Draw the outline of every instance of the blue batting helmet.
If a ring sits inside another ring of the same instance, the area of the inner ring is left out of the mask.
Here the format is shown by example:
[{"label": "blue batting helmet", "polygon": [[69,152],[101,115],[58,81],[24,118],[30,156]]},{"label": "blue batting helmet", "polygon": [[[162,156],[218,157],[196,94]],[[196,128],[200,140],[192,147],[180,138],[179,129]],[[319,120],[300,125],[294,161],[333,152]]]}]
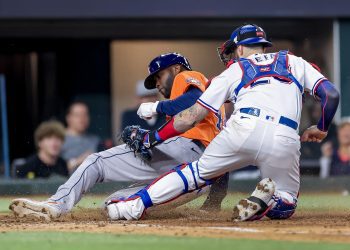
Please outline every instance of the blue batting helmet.
[{"label": "blue batting helmet", "polygon": [[156,73],[170,66],[177,64],[179,64],[183,66],[188,70],[192,70],[190,65],[188,61],[185,57],[178,53],[166,53],[168,54],[163,54],[153,59],[148,66],[149,74],[145,80],[144,85],[146,89],[154,89],[156,86],[156,81],[154,77]]}]

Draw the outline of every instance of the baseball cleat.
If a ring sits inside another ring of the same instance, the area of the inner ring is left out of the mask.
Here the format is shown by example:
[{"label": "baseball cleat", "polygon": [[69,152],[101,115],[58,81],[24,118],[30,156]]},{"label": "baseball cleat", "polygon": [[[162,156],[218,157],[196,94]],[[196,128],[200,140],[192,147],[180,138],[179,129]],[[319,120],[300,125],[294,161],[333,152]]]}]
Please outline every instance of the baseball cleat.
[{"label": "baseball cleat", "polygon": [[16,217],[22,218],[27,217],[38,218],[42,220],[49,221],[52,219],[58,218],[61,214],[61,212],[56,202],[44,201],[34,201],[29,199],[19,198],[21,199],[16,199],[12,201],[9,207],[10,211],[11,209]]},{"label": "baseball cleat", "polygon": [[262,218],[272,207],[267,205],[270,200],[274,194],[275,190],[275,182],[269,178],[265,178],[258,183],[253,193],[249,198],[240,200],[233,210],[233,214],[232,219],[234,221],[247,221],[258,220]]}]

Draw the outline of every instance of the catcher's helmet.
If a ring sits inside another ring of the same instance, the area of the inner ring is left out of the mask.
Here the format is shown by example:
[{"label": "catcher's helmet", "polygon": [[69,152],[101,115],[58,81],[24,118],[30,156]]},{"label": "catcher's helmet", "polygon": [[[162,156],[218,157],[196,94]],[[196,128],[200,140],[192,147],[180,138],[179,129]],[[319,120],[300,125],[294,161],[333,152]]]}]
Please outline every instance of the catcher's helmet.
[{"label": "catcher's helmet", "polygon": [[178,53],[166,53],[168,54],[163,54],[153,59],[148,66],[149,74],[145,80],[144,85],[146,89],[154,89],[156,86],[156,81],[154,77],[155,74],[160,71],[172,65],[178,64],[182,65],[188,70],[192,70],[190,65],[188,61],[185,57]]},{"label": "catcher's helmet", "polygon": [[222,46],[217,49],[220,58],[225,64],[232,58],[227,58],[227,55],[230,55],[238,45],[248,45],[261,44],[265,47],[271,47],[272,43],[266,39],[266,34],[262,28],[254,24],[248,24],[241,26],[234,30],[231,35],[229,40],[222,44]]},{"label": "catcher's helmet", "polygon": [[267,40],[266,35],[266,34],[262,28],[254,24],[247,24],[235,29],[231,35],[230,40],[231,40],[237,45],[235,46],[242,45],[258,44],[262,44],[266,47],[271,47],[272,43]]}]

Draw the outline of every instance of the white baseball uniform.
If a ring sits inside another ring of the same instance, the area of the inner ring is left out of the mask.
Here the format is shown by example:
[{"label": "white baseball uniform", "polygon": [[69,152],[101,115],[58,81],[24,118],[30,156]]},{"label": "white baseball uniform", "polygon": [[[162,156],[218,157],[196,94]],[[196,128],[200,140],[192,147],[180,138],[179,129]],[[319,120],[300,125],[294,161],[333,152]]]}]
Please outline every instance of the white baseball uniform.
[{"label": "white baseball uniform", "polygon": [[[214,79],[209,87],[197,101],[201,105],[213,112],[217,112],[223,103],[228,100],[234,102],[235,110],[225,127],[213,141],[208,146],[199,160],[185,166],[181,169],[181,173],[173,172],[158,180],[145,190],[140,197],[126,202],[120,202],[116,204],[123,217],[127,219],[139,219],[146,208],[152,205],[165,203],[186,192],[192,191],[206,184],[211,179],[233,170],[250,165],[255,165],[259,167],[263,178],[269,177],[275,181],[277,192],[287,200],[292,200],[297,198],[300,182],[299,173],[300,139],[298,134],[302,105],[302,95],[305,90],[313,96],[316,85],[326,78],[302,58],[287,54],[286,67],[292,75],[294,82],[274,75],[255,78],[248,85],[240,86],[246,74],[254,75],[257,68],[249,67],[243,70],[244,63],[235,63]],[[250,64],[260,65],[260,72],[272,70],[268,67],[274,66],[276,71],[282,70],[274,64],[280,53],[271,53],[269,54],[255,54],[248,57]]]},{"label": "white baseball uniform", "polygon": [[[216,77],[207,91],[197,101],[215,113],[222,101],[229,100],[235,103],[235,110],[223,132],[208,146],[198,164],[200,169],[201,177],[207,179],[229,170],[231,171],[246,165],[255,165],[260,167],[262,178],[271,177],[276,183],[276,190],[284,191],[296,197],[299,190],[299,172],[300,142],[298,130],[279,123],[280,116],[289,118],[299,124],[301,115],[303,93],[296,84],[283,82],[273,77],[259,78],[260,83],[241,89],[236,97],[235,90],[242,80],[242,70],[238,62]],[[315,86],[326,78],[302,58],[292,55],[288,55],[288,67],[291,73],[302,86],[304,91],[314,94]],[[257,54],[247,57],[254,63],[260,65],[267,65],[272,63],[275,57],[275,53],[268,54]],[[248,115],[239,111],[246,108],[260,109],[260,116]]]}]

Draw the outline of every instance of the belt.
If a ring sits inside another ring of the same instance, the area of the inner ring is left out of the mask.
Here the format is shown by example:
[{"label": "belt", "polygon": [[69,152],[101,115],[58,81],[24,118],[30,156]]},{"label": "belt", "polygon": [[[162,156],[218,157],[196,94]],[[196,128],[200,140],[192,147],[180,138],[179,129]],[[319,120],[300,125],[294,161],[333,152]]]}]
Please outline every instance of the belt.
[{"label": "belt", "polygon": [[195,144],[203,151],[207,148],[205,146],[200,140],[194,139],[192,139],[192,142]]},{"label": "belt", "polygon": [[[279,119],[278,123],[286,126],[291,128],[295,130],[298,128],[298,123],[295,121],[291,119],[284,116],[280,116]],[[257,108],[253,108],[251,107],[249,108],[241,108],[239,111],[246,114],[258,117],[260,117],[261,110]],[[269,115],[266,115],[265,119],[268,120],[273,121],[274,117]]]}]

